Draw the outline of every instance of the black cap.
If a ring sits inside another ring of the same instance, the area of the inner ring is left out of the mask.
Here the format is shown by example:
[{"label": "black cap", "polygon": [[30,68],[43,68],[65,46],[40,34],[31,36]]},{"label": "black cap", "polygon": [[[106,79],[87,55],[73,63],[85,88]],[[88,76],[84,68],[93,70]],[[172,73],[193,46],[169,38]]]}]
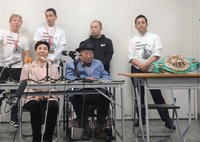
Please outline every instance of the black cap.
[{"label": "black cap", "polygon": [[93,52],[94,49],[91,43],[90,43],[86,41],[82,41],[81,43],[80,41],[79,48],[76,49],[77,52],[79,52],[83,50],[92,50]]}]

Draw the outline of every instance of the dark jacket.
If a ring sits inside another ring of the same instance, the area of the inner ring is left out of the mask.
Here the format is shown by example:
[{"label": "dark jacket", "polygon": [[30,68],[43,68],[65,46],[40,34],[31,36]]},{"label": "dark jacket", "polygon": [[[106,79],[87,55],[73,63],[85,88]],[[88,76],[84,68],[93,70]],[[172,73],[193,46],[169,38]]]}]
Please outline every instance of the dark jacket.
[{"label": "dark jacket", "polygon": [[94,58],[99,60],[102,61],[103,64],[105,69],[109,74],[110,72],[109,70],[110,66],[110,62],[112,58],[114,52],[113,47],[112,41],[108,38],[105,37],[105,35],[101,35],[101,37],[99,38],[95,38],[91,36],[85,41],[87,41],[91,43],[93,45],[94,49]]}]

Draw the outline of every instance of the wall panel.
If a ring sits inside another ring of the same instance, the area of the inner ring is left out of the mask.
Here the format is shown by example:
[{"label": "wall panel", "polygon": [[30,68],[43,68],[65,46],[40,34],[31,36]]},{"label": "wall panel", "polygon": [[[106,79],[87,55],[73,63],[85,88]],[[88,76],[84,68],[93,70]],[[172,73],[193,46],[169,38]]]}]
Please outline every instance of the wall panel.
[{"label": "wall panel", "polygon": [[[126,118],[131,118],[132,106],[131,101],[132,95],[132,85],[129,78],[126,78],[116,75],[120,72],[130,72],[130,66],[128,63],[127,53],[128,43],[132,36],[134,36],[137,32],[134,28],[134,19],[138,14],[142,14],[146,15],[149,21],[149,30],[159,35],[161,39],[164,51],[161,56],[165,56],[171,54],[181,54],[192,57],[193,56],[193,30],[192,1],[184,0],[169,0],[165,1],[155,0],[148,1],[144,0],[100,0],[61,0],[57,1],[53,0],[27,0],[29,1],[19,0],[15,1],[11,0],[0,0],[1,3],[0,8],[0,28],[9,28],[8,20],[11,13],[17,13],[23,15],[23,23],[21,31],[29,38],[31,47],[33,44],[33,37],[36,27],[45,23],[44,11],[51,6],[57,10],[58,16],[57,25],[61,27],[65,30],[68,44],[67,50],[73,50],[78,47],[79,43],[89,36],[89,25],[92,20],[97,19],[103,22],[103,32],[105,35],[113,40],[114,48],[115,52],[111,64],[111,73],[113,79],[124,79],[126,82],[124,86],[125,102],[125,113],[128,117]],[[180,117],[186,117],[185,111],[184,109]],[[31,51],[33,54],[33,49]]]}]

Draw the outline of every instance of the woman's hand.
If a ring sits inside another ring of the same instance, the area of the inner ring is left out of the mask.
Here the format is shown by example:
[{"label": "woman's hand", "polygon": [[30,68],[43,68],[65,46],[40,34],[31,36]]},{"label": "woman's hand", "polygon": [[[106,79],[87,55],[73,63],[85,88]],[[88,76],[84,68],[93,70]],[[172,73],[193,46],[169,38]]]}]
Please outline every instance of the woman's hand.
[{"label": "woman's hand", "polygon": [[44,101],[45,100],[47,100],[51,97],[47,96],[43,96]]},{"label": "woman's hand", "polygon": [[34,98],[38,101],[42,101],[43,99],[43,97],[41,96],[34,96]]}]

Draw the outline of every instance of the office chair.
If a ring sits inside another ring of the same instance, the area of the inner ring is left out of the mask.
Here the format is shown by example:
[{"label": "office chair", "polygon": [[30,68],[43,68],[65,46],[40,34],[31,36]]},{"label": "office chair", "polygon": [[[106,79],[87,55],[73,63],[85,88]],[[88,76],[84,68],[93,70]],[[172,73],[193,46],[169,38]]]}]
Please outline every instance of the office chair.
[{"label": "office chair", "polygon": [[[19,104],[20,102],[19,107],[19,140],[22,141],[22,137],[32,137],[32,134],[27,134],[23,133],[23,125],[22,127],[23,121],[23,113],[24,113],[28,112],[29,114],[29,110],[26,109],[22,107],[22,99],[20,99]],[[56,142],[59,142],[60,136],[60,109],[57,116],[57,121],[56,126],[54,132],[54,140],[52,141]],[[60,100],[58,97],[58,103],[60,106]],[[30,118],[30,114],[28,115],[29,117]],[[30,122],[30,119],[29,120],[28,122]],[[43,128],[43,125],[42,126]]]}]

